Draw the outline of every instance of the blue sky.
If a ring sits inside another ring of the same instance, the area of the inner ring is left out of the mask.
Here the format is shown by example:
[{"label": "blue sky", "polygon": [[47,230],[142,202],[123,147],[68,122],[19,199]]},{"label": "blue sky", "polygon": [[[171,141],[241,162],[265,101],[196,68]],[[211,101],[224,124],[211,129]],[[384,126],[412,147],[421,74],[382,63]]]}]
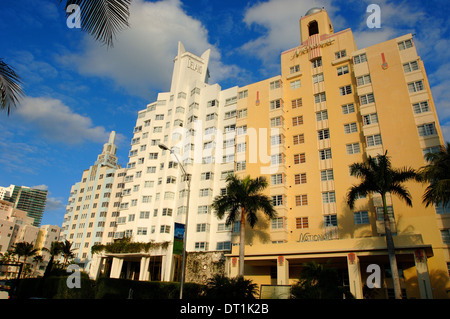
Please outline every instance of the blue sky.
[{"label": "blue sky", "polygon": [[[352,28],[359,49],[412,32],[419,53],[425,64],[445,139],[450,142],[450,27],[448,20],[450,5],[448,1],[371,1],[355,0],[341,1],[287,0],[241,1],[171,0],[155,1],[133,0],[130,19],[131,27],[119,34],[112,49],[107,49],[79,30],[67,28],[65,13],[58,0],[1,0],[0,27],[3,31],[0,46],[0,55],[22,78],[26,95],[21,104],[9,117],[0,112],[0,186],[19,185],[48,189],[49,193],[47,207],[41,224],[61,225],[71,186],[80,180],[82,172],[94,163],[111,130],[117,131],[118,157],[122,166],[126,166],[137,112],[156,99],[157,92],[168,92],[178,41],[182,41],[187,50],[199,55],[208,49],[212,50],[210,65],[211,83],[219,83],[223,89],[237,85],[242,86],[280,74],[280,52],[300,45],[299,20],[311,7],[326,7],[336,31]],[[366,8],[373,2],[381,7],[381,29],[371,29],[366,26]]]}]

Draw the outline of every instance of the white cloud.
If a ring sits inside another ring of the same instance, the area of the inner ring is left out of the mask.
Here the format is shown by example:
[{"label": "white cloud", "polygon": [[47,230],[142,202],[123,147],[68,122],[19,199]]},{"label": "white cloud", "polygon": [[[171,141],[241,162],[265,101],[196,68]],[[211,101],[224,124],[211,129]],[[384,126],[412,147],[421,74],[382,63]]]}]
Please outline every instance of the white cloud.
[{"label": "white cloud", "polygon": [[246,43],[240,48],[242,52],[255,56],[264,62],[265,67],[279,71],[279,57],[281,52],[299,45],[300,43],[300,37],[299,20],[307,11],[313,7],[324,7],[329,14],[335,10],[330,0],[324,0],[319,3],[313,0],[300,1],[296,0],[271,0],[267,2],[260,2],[248,8],[245,13],[244,20],[248,27],[264,28],[263,34],[259,37]]},{"label": "white cloud", "polygon": [[178,41],[182,41],[187,50],[199,55],[211,48],[210,71],[213,80],[217,81],[239,73],[239,69],[235,66],[225,65],[220,61],[221,57],[220,53],[216,47],[208,43],[208,32],[200,21],[193,18],[183,11],[181,2],[177,0],[167,0],[155,2],[145,2],[141,0],[134,0],[130,9],[130,27],[122,31],[118,34],[113,48],[109,49],[100,45],[89,36],[85,36],[82,53],[70,54],[60,57],[61,61],[75,65],[80,73],[85,75],[100,76],[111,79],[119,86],[124,88],[129,92],[147,98],[152,97],[156,91],[168,91],[173,67],[173,59],[177,53]]},{"label": "white cloud", "polygon": [[48,190],[48,186],[44,184],[40,184],[42,185],[38,185],[30,187],[31,189],[44,190]]},{"label": "white cloud", "polygon": [[[30,128],[36,129],[42,137],[49,141],[60,142],[67,144],[76,144],[88,141],[100,143],[104,143],[109,139],[109,134],[104,127],[94,125],[90,117],[75,113],[72,109],[59,100],[45,97],[25,97],[21,104],[13,114],[12,117],[17,117]],[[123,138],[118,133],[119,139]]]}]

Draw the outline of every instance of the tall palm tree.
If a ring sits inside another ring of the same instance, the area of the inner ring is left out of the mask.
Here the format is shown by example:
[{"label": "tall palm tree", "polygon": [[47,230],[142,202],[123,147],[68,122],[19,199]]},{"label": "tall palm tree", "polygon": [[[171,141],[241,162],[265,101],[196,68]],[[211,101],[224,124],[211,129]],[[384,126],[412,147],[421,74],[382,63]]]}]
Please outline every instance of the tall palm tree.
[{"label": "tall palm tree", "polygon": [[13,249],[16,255],[17,253],[18,257],[18,261],[20,261],[20,257],[23,255],[24,259],[23,263],[26,264],[27,258],[30,257],[35,256],[39,249],[35,249],[33,244],[25,242],[20,242],[13,245]]},{"label": "tall palm tree", "polygon": [[66,240],[62,243],[61,244],[61,253],[64,259],[64,266],[67,266],[68,261],[75,256],[74,252],[72,248],[72,243],[67,240]]},{"label": "tall palm tree", "polygon": [[37,267],[39,263],[40,263],[44,260],[42,255],[36,255],[35,257],[34,255],[33,261],[35,264],[34,271],[33,271],[35,275],[36,273]]},{"label": "tall palm tree", "polygon": [[355,202],[358,197],[376,193],[380,194],[382,199],[385,231],[387,248],[394,286],[395,298],[402,299],[401,290],[397,264],[395,253],[395,248],[391,230],[391,226],[386,203],[386,193],[395,194],[404,201],[408,206],[412,207],[411,195],[407,189],[401,184],[409,180],[413,180],[417,178],[417,173],[413,169],[405,167],[400,169],[391,168],[391,163],[386,151],[385,155],[378,155],[374,158],[370,156],[365,163],[355,163],[350,166],[350,174],[363,180],[359,185],[353,185],[350,189],[347,195],[347,203],[352,210]]},{"label": "tall palm tree", "polygon": [[264,177],[258,177],[253,179],[249,176],[242,179],[234,175],[229,175],[227,178],[226,194],[217,196],[214,200],[212,206],[215,211],[216,216],[220,219],[224,218],[225,213],[229,213],[226,221],[226,225],[231,225],[240,218],[240,237],[239,260],[239,276],[244,276],[245,235],[245,224],[246,218],[251,228],[253,228],[258,219],[256,215],[257,211],[261,211],[269,218],[277,217],[270,198],[259,192],[267,187],[268,183]]},{"label": "tall palm tree", "polygon": [[50,249],[45,248],[42,248],[42,250],[47,252],[50,254],[50,258],[45,271],[44,273],[44,277],[46,277],[50,274],[53,267],[54,262],[54,258],[60,254],[61,254],[62,250],[62,243],[60,242],[55,241],[51,243]]},{"label": "tall palm tree", "polygon": [[17,106],[17,104],[22,96],[24,95],[22,88],[21,81],[20,77],[16,74],[15,70],[6,63],[4,61],[1,57],[0,60],[0,109],[6,111],[9,117],[12,108]]},{"label": "tall palm tree", "polygon": [[426,154],[425,158],[428,162],[428,164],[419,170],[419,180],[429,183],[428,187],[427,187],[423,196],[423,202],[427,207],[433,204],[445,207],[450,204],[450,142],[447,142],[445,146],[440,146],[439,152]]}]

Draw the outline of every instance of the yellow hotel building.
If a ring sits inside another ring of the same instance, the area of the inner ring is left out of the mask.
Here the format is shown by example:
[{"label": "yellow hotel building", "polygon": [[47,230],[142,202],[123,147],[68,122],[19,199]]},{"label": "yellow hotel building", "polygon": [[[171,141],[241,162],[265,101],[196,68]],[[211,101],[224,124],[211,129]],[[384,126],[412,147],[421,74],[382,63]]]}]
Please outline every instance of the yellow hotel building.
[{"label": "yellow hotel building", "polygon": [[[265,193],[272,197],[279,218],[270,221],[262,217],[253,230],[247,227],[245,254],[245,277],[260,285],[289,285],[297,282],[302,264],[313,261],[330,264],[341,271],[342,279],[356,298],[363,298],[363,288],[369,275],[368,266],[374,264],[380,266],[382,283],[381,298],[391,297],[393,292],[386,246],[381,208],[381,198],[376,196],[358,199],[353,211],[346,205],[346,195],[349,188],[360,181],[349,174],[349,165],[387,151],[394,167],[408,166],[417,169],[426,164],[423,155],[444,143],[423,62],[417,53],[411,33],[406,35],[362,49],[357,48],[351,29],[335,32],[325,9],[313,8],[300,21],[301,45],[281,53],[281,75],[239,88],[237,105],[236,172],[239,176],[266,176],[270,184]],[[443,209],[432,207],[425,208],[421,201],[425,186],[411,181],[405,185],[413,197],[413,208],[409,207],[396,196],[388,197],[399,269],[404,298],[448,298],[450,287],[449,279],[450,245],[448,238],[450,215]],[[227,255],[227,274],[232,276],[238,275],[239,237],[234,232],[232,252]]]}]

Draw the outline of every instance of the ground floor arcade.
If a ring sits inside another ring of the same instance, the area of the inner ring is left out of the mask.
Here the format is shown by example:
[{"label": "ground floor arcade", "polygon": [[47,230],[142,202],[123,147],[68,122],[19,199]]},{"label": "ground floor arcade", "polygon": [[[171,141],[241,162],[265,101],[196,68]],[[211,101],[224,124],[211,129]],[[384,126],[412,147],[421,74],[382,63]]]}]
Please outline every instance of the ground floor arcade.
[{"label": "ground floor arcade", "polygon": [[[253,245],[246,245],[245,258],[245,277],[263,287],[276,287],[289,286],[295,284],[300,277],[301,270],[304,265],[313,261],[334,268],[339,272],[343,287],[347,286],[351,293],[358,299],[367,298],[388,298],[393,297],[393,287],[385,241],[384,237],[373,237],[369,238],[319,241],[302,242],[279,244]],[[396,236],[395,240],[397,261],[401,283],[403,297],[420,299],[447,298],[450,285],[448,274],[443,274],[434,270],[435,265],[433,248],[423,243],[420,235],[409,235],[407,236]],[[239,247],[235,245],[231,254],[227,255],[226,273],[230,276],[236,276],[239,272]],[[366,285],[376,283],[380,286],[371,288]],[[282,288],[279,293],[283,294]],[[430,263],[432,268],[430,272]]]}]

